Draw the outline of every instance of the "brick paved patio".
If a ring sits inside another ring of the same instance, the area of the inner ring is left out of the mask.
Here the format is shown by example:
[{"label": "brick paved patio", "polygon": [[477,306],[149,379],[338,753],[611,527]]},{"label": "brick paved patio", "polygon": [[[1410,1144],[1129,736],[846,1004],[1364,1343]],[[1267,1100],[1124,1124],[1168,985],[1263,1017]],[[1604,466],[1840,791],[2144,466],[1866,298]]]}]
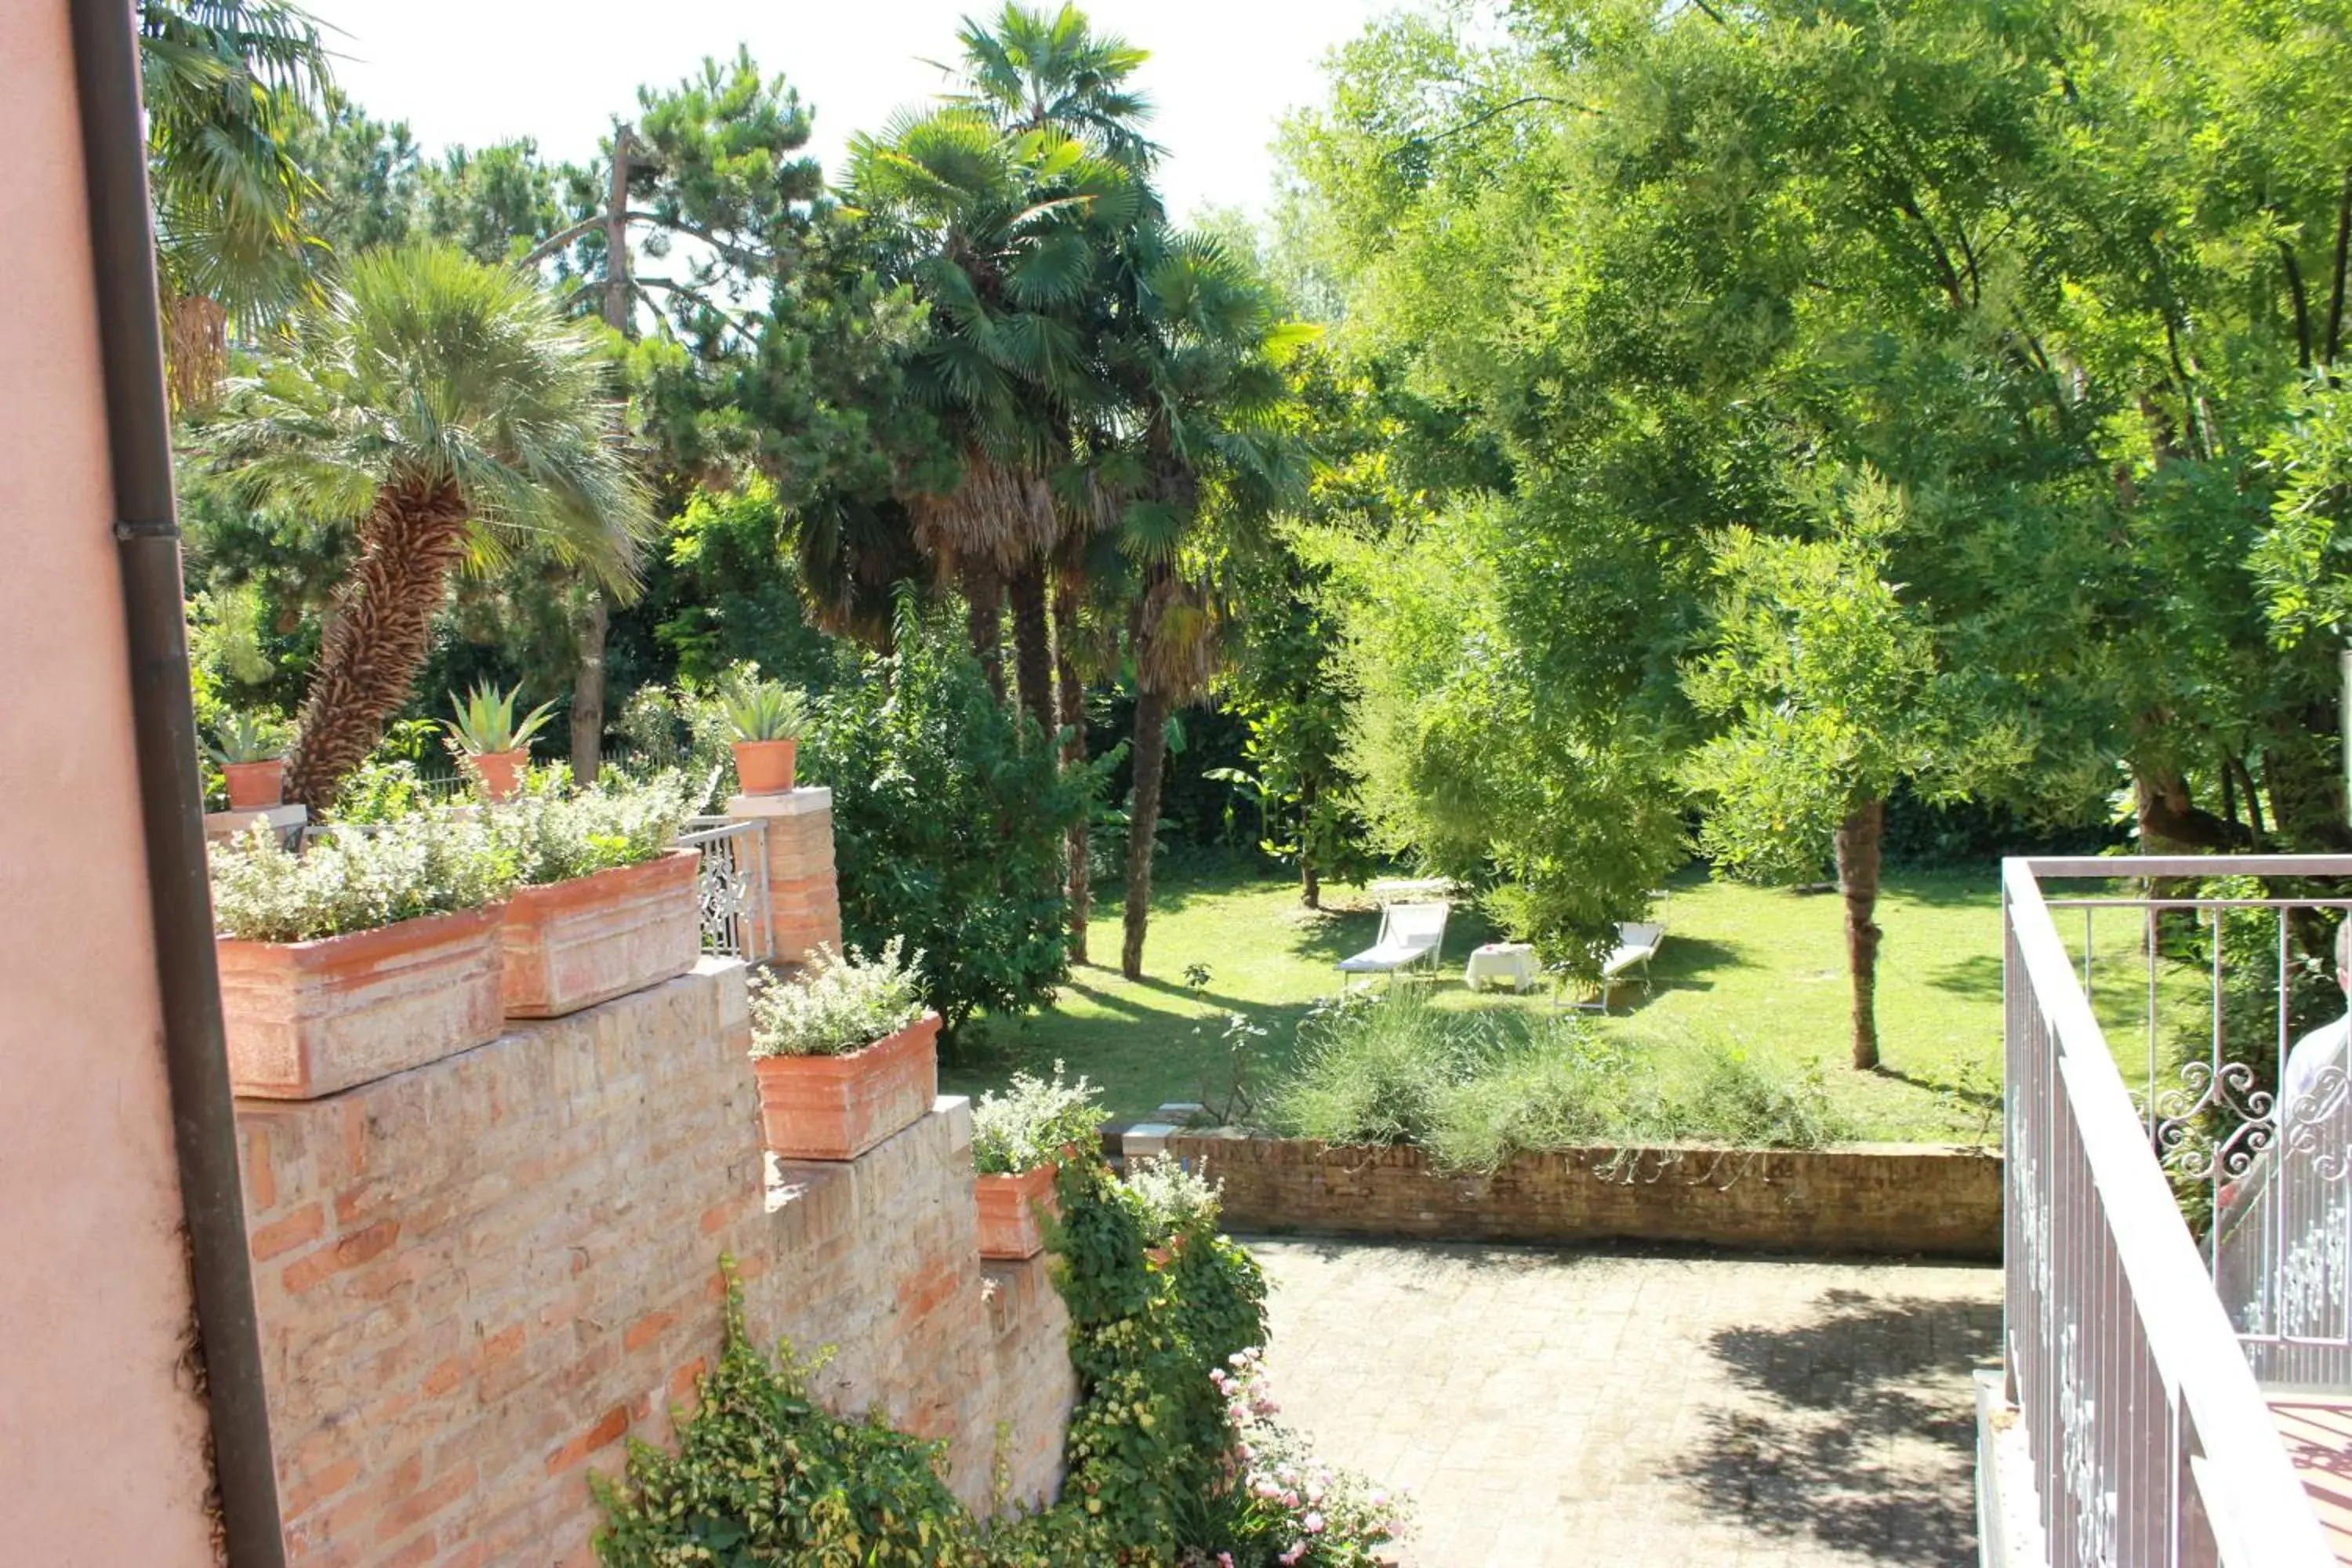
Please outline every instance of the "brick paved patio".
[{"label": "brick paved patio", "polygon": [[1789,1565],[1792,1568],[1974,1564],[1971,1369],[1996,1357],[2001,1276],[1993,1268],[1281,1240],[1252,1242],[1272,1281],[1272,1363],[1286,1418],[1313,1436],[1324,1456],[1413,1492],[1419,1524],[1402,1561],[1418,1568]]}]

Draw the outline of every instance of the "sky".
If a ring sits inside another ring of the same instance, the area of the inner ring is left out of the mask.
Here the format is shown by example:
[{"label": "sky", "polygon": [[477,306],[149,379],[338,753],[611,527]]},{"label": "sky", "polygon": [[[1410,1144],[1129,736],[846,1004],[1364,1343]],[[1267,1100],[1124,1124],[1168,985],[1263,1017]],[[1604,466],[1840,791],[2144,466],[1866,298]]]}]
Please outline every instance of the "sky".
[{"label": "sky", "polygon": [[[997,8],[986,0],[305,0],[306,7],[330,26],[340,85],[374,118],[404,121],[426,151],[531,136],[549,158],[589,160],[614,116],[634,109],[638,84],[675,82],[708,55],[728,57],[743,42],[765,71],[782,70],[816,112],[812,149],[836,174],[850,133],[878,128],[892,110],[939,92],[942,79],[932,62],[952,57],[959,20]],[[1152,135],[1168,149],[1160,183],[1171,212],[1186,218],[1206,203],[1263,214],[1273,172],[1270,144],[1285,111],[1322,99],[1321,59],[1400,0],[1093,0],[1083,7],[1098,30],[1118,33],[1152,54],[1139,79],[1156,107]]]}]

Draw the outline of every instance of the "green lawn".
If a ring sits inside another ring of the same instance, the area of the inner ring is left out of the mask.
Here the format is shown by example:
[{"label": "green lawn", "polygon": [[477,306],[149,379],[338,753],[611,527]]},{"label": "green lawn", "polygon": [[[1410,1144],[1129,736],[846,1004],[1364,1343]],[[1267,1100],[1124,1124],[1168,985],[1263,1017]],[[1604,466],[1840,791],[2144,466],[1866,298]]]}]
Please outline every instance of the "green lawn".
[{"label": "green lawn", "polygon": [[[1998,1139],[2001,963],[1996,870],[1895,874],[1886,879],[1879,992],[1883,1067],[1874,1074],[1850,1068],[1841,902],[1832,895],[1801,895],[1712,880],[1696,869],[1675,879],[1652,996],[1625,987],[1605,1028],[1633,1030],[1654,1049],[1701,1037],[1821,1067],[1834,1096],[1867,1139],[1989,1142]],[[1017,1067],[1045,1070],[1057,1058],[1102,1086],[1114,1116],[1140,1116],[1166,1100],[1220,1099],[1228,1073],[1221,1034],[1225,1016],[1238,1012],[1268,1031],[1252,1062],[1255,1081],[1276,1078],[1292,1052],[1297,1021],[1317,999],[1339,989],[1338,959],[1372,944],[1378,911],[1360,888],[1328,889],[1325,915],[1299,909],[1295,883],[1235,870],[1169,875],[1156,893],[1145,980],[1129,984],[1100,963],[1079,968],[1057,1006],[1016,1026],[982,1025],[942,1074],[949,1090],[969,1093],[1001,1083]],[[1489,934],[1473,911],[1456,910],[1435,992],[1440,1005],[1550,1008],[1550,994],[1471,996],[1461,984],[1462,959]],[[1097,960],[1117,957],[1119,935],[1116,899],[1099,903],[1090,942]],[[1208,982],[1195,991],[1181,977],[1192,963],[1209,970]]]}]

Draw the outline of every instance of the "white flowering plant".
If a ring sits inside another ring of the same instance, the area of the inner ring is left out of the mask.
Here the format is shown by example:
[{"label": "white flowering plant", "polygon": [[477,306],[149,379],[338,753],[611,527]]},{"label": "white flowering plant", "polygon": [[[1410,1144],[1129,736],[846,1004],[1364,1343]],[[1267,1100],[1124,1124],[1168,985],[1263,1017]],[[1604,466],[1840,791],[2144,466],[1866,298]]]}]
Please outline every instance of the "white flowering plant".
[{"label": "white flowering plant", "polygon": [[1120,1180],[1140,1218],[1148,1246],[1166,1246],[1178,1235],[1193,1230],[1213,1228],[1221,1206],[1221,1185],[1190,1171],[1178,1159],[1164,1154],[1131,1160]]},{"label": "white flowering plant", "polygon": [[526,786],[513,801],[483,808],[492,839],[512,857],[520,883],[534,887],[650,861],[672,847],[690,809],[689,789],[680,775],[663,773],[643,782],[572,791],[564,769],[532,770]]},{"label": "white flowering plant", "polygon": [[284,943],[346,934],[414,919],[477,908],[506,898],[516,881],[514,858],[478,821],[438,811],[399,819],[365,832],[339,832],[318,838],[299,853],[287,850],[277,832],[262,825],[210,850],[210,871],[216,931],[228,938]]},{"label": "white flowering plant", "polygon": [[1231,1544],[1219,1552],[1192,1553],[1187,1563],[1217,1568],[1368,1568],[1383,1561],[1381,1552],[1401,1540],[1407,1521],[1403,1500],[1354,1473],[1316,1461],[1297,1435],[1281,1426],[1261,1347],[1239,1351],[1209,1374],[1223,1402],[1233,1443],[1226,1458],[1223,1529]]},{"label": "white flowering plant", "polygon": [[895,937],[870,961],[854,945],[843,956],[823,944],[805,975],[791,980],[766,979],[754,984],[751,998],[753,1057],[846,1055],[913,1025],[925,1012],[917,973],[923,954],[903,955],[903,940]]},{"label": "white flowering plant", "polygon": [[1093,1146],[1106,1114],[1098,1103],[1098,1091],[1082,1076],[1074,1083],[1066,1082],[1064,1063],[1056,1060],[1050,1082],[1025,1071],[1015,1071],[1006,1090],[983,1092],[972,1106],[972,1149],[975,1171],[982,1174],[1013,1174],[1055,1162],[1066,1145]]}]

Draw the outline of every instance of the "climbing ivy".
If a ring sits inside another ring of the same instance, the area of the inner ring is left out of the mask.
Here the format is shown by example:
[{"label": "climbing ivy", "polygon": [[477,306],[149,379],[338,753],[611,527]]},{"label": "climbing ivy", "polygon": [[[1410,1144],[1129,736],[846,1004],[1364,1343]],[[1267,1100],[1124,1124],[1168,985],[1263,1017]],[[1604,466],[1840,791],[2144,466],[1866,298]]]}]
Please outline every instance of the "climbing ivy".
[{"label": "climbing ivy", "polygon": [[717,1368],[698,1380],[697,1410],[679,1423],[676,1453],[633,1442],[625,1479],[591,1482],[606,1518],[594,1546],[604,1568],[742,1568],[782,1563],[881,1568],[1089,1568],[1108,1563],[1158,1568],[1211,1561],[1232,1539],[1235,1435],[1218,1374],[1265,1340],[1265,1279],[1247,1251],[1215,1233],[1213,1201],[1172,1205],[1150,1187],[1129,1187],[1091,1155],[1066,1162],[1058,1176],[1061,1217],[1052,1229],[1053,1278],[1071,1313],[1070,1355],[1079,1391],[1066,1435],[1062,1501],[992,1525],[977,1521],[941,1479],[944,1446],[894,1431],[877,1412],[859,1421],[826,1413],[807,1393],[819,1361],[800,1359],[787,1343],[772,1358],[750,1341],[731,1259],[720,1261],[727,1286],[724,1345]]}]

